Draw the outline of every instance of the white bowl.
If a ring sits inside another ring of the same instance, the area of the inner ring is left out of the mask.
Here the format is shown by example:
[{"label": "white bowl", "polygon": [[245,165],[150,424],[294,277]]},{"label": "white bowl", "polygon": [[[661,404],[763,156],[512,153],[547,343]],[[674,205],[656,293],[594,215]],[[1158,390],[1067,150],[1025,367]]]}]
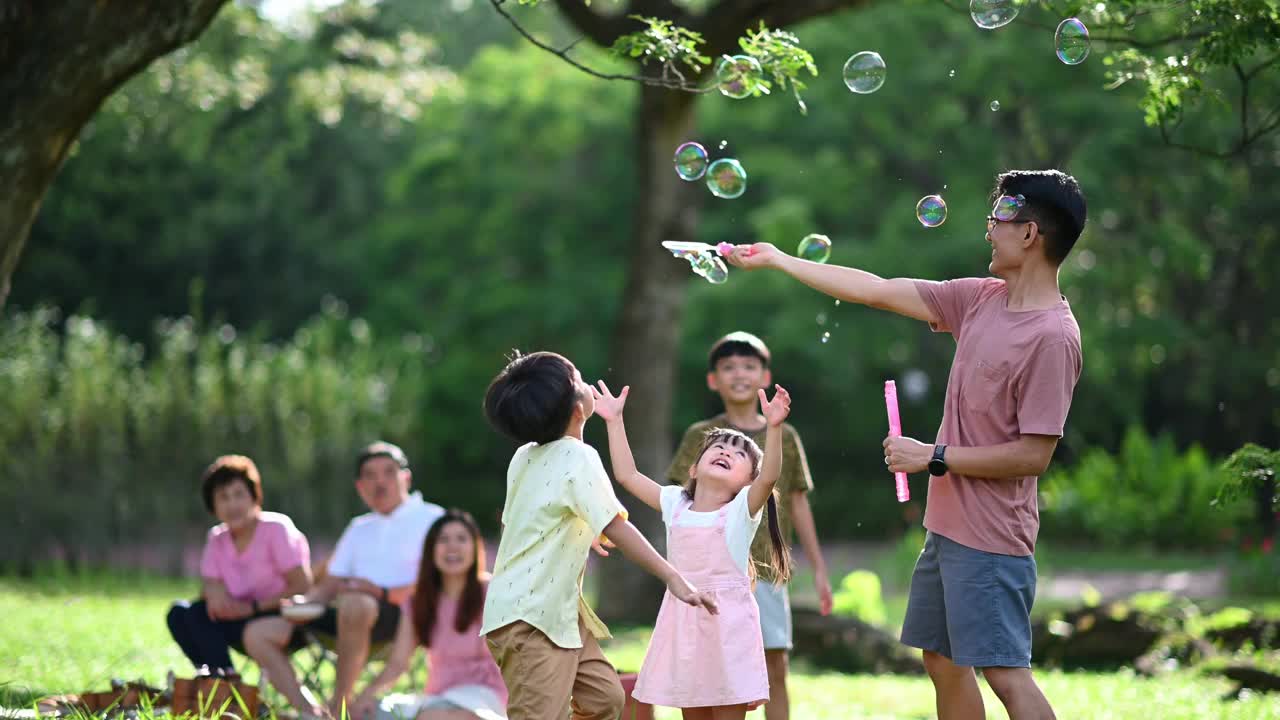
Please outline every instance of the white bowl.
[{"label": "white bowl", "polygon": [[288,606],[281,608],[280,612],[283,617],[291,621],[298,622],[307,622],[318,618],[323,615],[326,609],[325,605],[318,603],[303,603]]}]

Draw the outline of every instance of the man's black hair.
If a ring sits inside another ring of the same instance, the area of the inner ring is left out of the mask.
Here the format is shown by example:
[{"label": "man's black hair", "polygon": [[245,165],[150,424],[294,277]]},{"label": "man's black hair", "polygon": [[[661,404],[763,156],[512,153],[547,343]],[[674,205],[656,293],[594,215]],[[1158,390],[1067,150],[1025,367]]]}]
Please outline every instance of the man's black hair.
[{"label": "man's black hair", "polygon": [[1027,204],[1014,219],[1021,221],[1035,221],[1045,240],[1045,252],[1047,260],[1059,266],[1074,246],[1086,224],[1087,212],[1085,198],[1075,178],[1058,170],[1011,170],[998,175],[991,199],[993,203],[1000,195],[1023,196]]}]

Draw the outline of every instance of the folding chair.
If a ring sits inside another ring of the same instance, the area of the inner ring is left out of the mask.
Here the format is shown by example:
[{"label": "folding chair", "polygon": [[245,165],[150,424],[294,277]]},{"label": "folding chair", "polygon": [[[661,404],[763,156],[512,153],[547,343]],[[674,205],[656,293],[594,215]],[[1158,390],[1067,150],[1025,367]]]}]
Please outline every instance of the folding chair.
[{"label": "folding chair", "polygon": [[[291,656],[295,669],[299,671],[300,682],[312,687],[327,687],[331,685],[337,662],[336,636],[304,627],[303,636],[308,641],[305,647]],[[367,659],[358,682],[359,687],[373,680],[389,658],[394,642],[390,640],[379,643],[371,643]],[[415,692],[420,692],[426,681],[426,666],[424,653],[415,653],[405,678],[416,687]]]}]

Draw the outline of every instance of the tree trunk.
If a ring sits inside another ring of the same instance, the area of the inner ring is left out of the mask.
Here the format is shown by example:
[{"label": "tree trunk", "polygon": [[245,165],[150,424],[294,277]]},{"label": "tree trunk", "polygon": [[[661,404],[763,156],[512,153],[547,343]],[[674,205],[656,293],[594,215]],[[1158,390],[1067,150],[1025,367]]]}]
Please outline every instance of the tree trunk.
[{"label": "tree trunk", "polygon": [[[670,422],[682,316],[690,275],[685,263],[674,260],[659,244],[666,240],[694,240],[699,189],[680,180],[672,168],[671,156],[676,146],[694,136],[696,95],[642,85],[638,110],[637,143],[638,200],[628,267],[629,271],[612,347],[612,377],[632,387],[627,408],[628,433],[638,468],[662,484],[672,451]],[[614,620],[652,622],[664,591],[656,579],[622,559],[602,565],[598,609],[604,617]],[[632,512],[631,521],[661,550],[665,534],[658,514],[634,500],[625,503]]]},{"label": "tree trunk", "polygon": [[9,294],[10,280],[41,202],[84,125],[112,92],[158,57],[195,39],[208,25],[225,0],[0,0],[0,97],[5,98],[0,110],[0,186],[7,190],[0,197],[0,310]]}]

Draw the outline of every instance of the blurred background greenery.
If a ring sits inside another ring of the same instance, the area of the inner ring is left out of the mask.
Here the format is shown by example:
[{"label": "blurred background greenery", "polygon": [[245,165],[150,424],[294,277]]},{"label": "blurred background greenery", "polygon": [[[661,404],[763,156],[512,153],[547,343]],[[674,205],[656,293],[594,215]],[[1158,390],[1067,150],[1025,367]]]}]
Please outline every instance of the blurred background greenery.
[{"label": "blurred background greenery", "polygon": [[[592,377],[619,382],[608,362],[624,282],[635,181],[634,87],[590,77],[520,40],[485,2],[347,2],[295,25],[265,20],[253,9],[229,4],[199,41],[157,62],[111,97],[86,128],[37,218],[0,331],[0,561],[21,569],[58,557],[98,565],[121,543],[152,544],[163,568],[181,566],[170,545],[198,544],[209,522],[195,492],[199,471],[216,453],[246,452],[262,465],[268,508],[290,513],[307,533],[331,539],[360,507],[350,485],[352,449],[377,436],[403,444],[414,463],[416,484],[431,501],[468,508],[493,531],[511,447],[487,427],[480,411],[482,391],[511,348],[560,350]],[[1274,310],[1280,252],[1270,189],[1280,181],[1280,144],[1274,136],[1227,160],[1168,147],[1142,120],[1139,87],[1107,85],[1100,54],[1073,68],[1054,59],[1051,31],[1016,24],[992,34],[937,2],[883,3],[793,27],[821,70],[805,92],[807,116],[785,92],[737,102],[713,93],[699,104],[697,141],[747,167],[751,184],[737,201],[712,199],[698,182],[683,189],[700,197],[699,241],[775,242],[790,250],[810,231],[833,238],[833,261],[884,274],[936,278],[985,274],[984,218],[994,174],[1009,167],[1059,167],[1077,176],[1089,197],[1090,224],[1061,276],[1082,328],[1086,360],[1065,437],[1042,490],[1045,537],[1088,547],[1191,549],[1216,552],[1259,541],[1261,506],[1248,496],[1214,509],[1218,462],[1246,441],[1280,446],[1280,323]],[[672,433],[720,408],[703,383],[706,348],[719,334],[743,328],[763,336],[773,349],[776,380],[790,387],[817,488],[813,505],[823,540],[895,540],[920,520],[925,478],[912,479],[914,502],[899,507],[879,458],[885,427],[881,382],[898,379],[906,433],[929,438],[938,426],[953,342],[918,323],[831,301],[780,276],[734,272],[724,286],[691,277],[680,342]],[[845,57],[861,49],[878,49],[889,67],[885,87],[871,95],[851,95],[839,78]],[[934,192],[947,198],[950,218],[938,229],[923,228],[912,213],[917,199]],[[537,8],[523,17],[536,31],[566,36],[555,11]],[[1208,139],[1232,131],[1236,118],[1208,113],[1195,131]],[[584,46],[581,54],[605,69],[617,62]]]}]

